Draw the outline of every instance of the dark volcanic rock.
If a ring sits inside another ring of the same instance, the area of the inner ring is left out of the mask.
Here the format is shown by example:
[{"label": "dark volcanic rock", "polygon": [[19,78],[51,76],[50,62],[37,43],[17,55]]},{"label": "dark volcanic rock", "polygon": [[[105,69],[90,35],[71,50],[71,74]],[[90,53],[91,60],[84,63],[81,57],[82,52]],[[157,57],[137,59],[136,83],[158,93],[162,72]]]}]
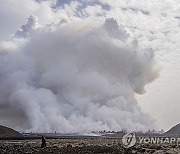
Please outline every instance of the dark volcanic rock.
[{"label": "dark volcanic rock", "polygon": [[178,124],[173,127],[168,131],[164,134],[166,135],[176,135],[180,136],[180,123]]},{"label": "dark volcanic rock", "polygon": [[0,125],[0,137],[13,137],[20,136],[22,135],[18,132],[10,128],[3,126]]},{"label": "dark volcanic rock", "polygon": [[47,139],[47,145],[44,149],[40,147],[41,143],[41,139],[35,140],[0,140],[0,154],[59,154],[111,154],[162,154],[166,154],[164,153],[173,154],[180,154],[180,147],[173,148],[171,145],[165,144],[154,145],[153,148],[150,144],[146,144],[147,146],[146,148],[145,144],[136,144],[132,147],[128,148],[125,148],[122,144],[121,140],[117,139],[108,139],[104,138],[88,139],[77,138],[75,139]]}]

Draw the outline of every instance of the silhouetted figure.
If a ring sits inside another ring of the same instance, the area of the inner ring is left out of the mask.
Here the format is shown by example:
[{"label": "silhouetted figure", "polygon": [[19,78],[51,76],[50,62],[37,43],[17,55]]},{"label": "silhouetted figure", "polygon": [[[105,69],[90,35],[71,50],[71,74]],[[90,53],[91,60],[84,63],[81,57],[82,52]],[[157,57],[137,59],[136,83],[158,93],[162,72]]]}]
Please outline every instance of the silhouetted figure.
[{"label": "silhouetted figure", "polygon": [[41,148],[42,148],[46,147],[46,138],[43,136],[42,135],[42,139]]}]

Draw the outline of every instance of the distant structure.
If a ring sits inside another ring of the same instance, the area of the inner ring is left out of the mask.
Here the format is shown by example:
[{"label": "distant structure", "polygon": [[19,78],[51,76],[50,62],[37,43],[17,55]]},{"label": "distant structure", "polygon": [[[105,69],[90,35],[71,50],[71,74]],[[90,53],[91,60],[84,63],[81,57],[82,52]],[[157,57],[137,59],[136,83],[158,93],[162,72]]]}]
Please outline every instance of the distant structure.
[{"label": "distant structure", "polygon": [[41,148],[45,148],[46,146],[46,139],[43,135],[42,138]]}]

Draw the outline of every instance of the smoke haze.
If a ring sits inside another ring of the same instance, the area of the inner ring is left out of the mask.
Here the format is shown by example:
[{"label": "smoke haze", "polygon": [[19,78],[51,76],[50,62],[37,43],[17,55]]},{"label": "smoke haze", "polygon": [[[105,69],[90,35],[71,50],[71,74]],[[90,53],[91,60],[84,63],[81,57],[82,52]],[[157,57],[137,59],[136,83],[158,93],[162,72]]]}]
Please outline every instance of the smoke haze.
[{"label": "smoke haze", "polygon": [[2,42],[0,46],[0,99],[1,113],[6,119],[11,121],[11,125],[15,128],[23,130],[44,132],[45,131],[72,132],[87,132],[101,130],[119,130],[136,131],[141,130],[143,131],[154,128],[154,122],[149,115],[142,112],[135,97],[136,94],[143,94],[145,85],[153,81],[158,75],[158,67],[154,59],[154,54],[152,50],[144,48],[138,45],[138,41],[134,39],[124,30],[123,26],[119,25],[114,19],[107,19],[102,23],[86,20],[68,23],[64,22],[52,27],[50,26],[40,27],[37,17],[31,16],[28,20],[27,24],[22,26],[16,33],[13,42]]}]

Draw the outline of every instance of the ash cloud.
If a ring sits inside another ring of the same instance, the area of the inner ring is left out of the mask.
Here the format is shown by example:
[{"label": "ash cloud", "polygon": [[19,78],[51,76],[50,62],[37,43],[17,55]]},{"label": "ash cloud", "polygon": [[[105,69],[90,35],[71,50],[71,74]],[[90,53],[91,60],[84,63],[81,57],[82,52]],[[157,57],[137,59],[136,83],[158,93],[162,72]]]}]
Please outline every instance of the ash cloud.
[{"label": "ash cloud", "polygon": [[[24,44],[12,50],[1,47],[0,56],[0,106],[9,111],[4,118],[9,120],[9,122],[14,121],[13,126],[22,130],[45,132],[46,131],[71,132],[87,132],[101,130],[119,130],[136,131],[141,130],[143,131],[154,128],[154,122],[149,116],[142,112],[135,97],[136,93],[140,94],[144,93],[144,86],[154,80],[158,75],[158,68],[154,59],[153,51],[147,49],[143,49],[138,45],[137,40],[133,41],[123,28],[113,19],[106,19],[104,23],[102,24],[86,20],[82,21],[67,23],[57,26],[51,31],[42,26],[38,31],[35,27],[30,39]],[[17,31],[16,36],[21,36],[26,37],[34,26],[38,24],[36,20],[29,20],[27,24],[21,27],[22,31]],[[133,43],[136,42],[136,47]]]}]

